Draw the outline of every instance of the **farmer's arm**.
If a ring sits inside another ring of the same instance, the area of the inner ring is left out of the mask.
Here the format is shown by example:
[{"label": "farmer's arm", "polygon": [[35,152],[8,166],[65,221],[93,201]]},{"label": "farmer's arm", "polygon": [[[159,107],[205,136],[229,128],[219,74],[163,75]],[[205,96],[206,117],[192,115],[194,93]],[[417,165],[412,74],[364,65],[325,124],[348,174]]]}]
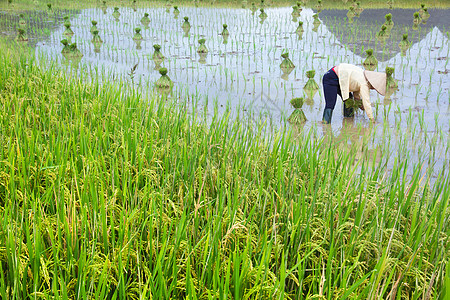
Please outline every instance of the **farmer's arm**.
[{"label": "farmer's arm", "polygon": [[375,121],[374,120],[371,103],[370,100],[370,95],[369,88],[367,83],[363,83],[360,87],[360,94],[364,108],[364,109],[367,114],[367,115],[371,121]]}]

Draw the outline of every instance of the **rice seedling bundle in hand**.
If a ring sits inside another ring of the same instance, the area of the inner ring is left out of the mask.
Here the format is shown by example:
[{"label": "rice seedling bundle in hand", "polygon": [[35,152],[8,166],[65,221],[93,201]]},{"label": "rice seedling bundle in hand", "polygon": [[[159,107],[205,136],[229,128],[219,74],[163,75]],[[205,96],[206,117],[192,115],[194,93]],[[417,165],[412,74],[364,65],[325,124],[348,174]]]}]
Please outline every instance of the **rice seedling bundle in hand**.
[{"label": "rice seedling bundle in hand", "polygon": [[304,123],[308,120],[307,119],[304,112],[303,113],[302,107],[304,102],[304,98],[294,98],[290,100],[291,105],[294,107],[294,110],[288,119],[288,121],[292,124],[299,125]]},{"label": "rice seedling bundle in hand", "polygon": [[366,70],[374,71],[376,68],[378,64],[378,60],[376,58],[373,54],[373,49],[367,49],[366,52],[367,56],[363,63],[363,67],[364,66]]}]

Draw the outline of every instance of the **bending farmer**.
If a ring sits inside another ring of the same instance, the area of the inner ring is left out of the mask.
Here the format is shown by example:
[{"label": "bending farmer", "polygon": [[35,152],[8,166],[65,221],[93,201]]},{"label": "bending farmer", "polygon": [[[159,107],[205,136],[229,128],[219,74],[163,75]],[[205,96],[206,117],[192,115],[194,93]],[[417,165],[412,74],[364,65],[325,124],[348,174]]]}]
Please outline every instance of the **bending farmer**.
[{"label": "bending farmer", "polygon": [[370,120],[374,122],[373,114],[370,99],[369,89],[374,89],[380,94],[384,96],[386,91],[386,74],[381,72],[367,71],[354,65],[342,63],[334,67],[324,74],[323,79],[323,86],[326,105],[323,115],[323,123],[331,123],[332,113],[336,103],[337,95],[340,95],[344,103],[344,117],[349,117],[353,116],[353,109],[346,104],[346,100],[352,97],[351,91],[354,97],[362,100],[362,105],[361,109],[365,110]]}]

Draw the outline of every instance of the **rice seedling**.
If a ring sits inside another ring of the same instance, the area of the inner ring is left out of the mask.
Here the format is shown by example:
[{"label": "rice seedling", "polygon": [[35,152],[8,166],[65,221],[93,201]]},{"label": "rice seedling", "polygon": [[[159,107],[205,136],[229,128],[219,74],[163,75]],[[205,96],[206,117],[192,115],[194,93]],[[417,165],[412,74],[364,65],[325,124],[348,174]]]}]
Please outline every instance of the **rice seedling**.
[{"label": "rice seedling", "polygon": [[288,120],[291,124],[298,125],[305,123],[307,119],[304,112],[303,113],[302,107],[304,102],[304,98],[292,98],[290,102],[291,104],[294,108],[294,110],[288,119]]},{"label": "rice seedling", "polygon": [[368,49],[364,52],[366,52],[367,56],[365,60],[363,61],[363,65],[366,70],[374,71],[377,67],[378,65],[378,61],[374,55],[373,54],[373,49]]},{"label": "rice seedling", "polygon": [[308,79],[308,80],[304,86],[303,88],[307,95],[309,99],[313,99],[316,92],[318,91],[319,87],[315,80],[314,81],[315,74],[315,70],[310,70],[306,72],[306,76]]}]

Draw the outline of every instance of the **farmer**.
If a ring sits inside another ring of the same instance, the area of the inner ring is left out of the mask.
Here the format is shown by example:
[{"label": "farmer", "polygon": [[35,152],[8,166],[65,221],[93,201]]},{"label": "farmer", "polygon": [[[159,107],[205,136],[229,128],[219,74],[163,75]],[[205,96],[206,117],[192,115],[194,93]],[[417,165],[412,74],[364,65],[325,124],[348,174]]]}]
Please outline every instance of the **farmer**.
[{"label": "farmer", "polygon": [[362,100],[362,105],[359,107],[364,110],[371,121],[375,122],[372,111],[369,89],[374,89],[380,94],[384,96],[386,91],[386,74],[381,72],[368,71],[354,65],[342,63],[325,72],[323,79],[323,85],[325,101],[326,103],[323,115],[323,122],[327,124],[331,123],[332,114],[336,103],[337,95],[341,96],[341,97],[344,102],[344,117],[352,117],[354,112],[353,108],[346,105],[346,100],[354,97]]}]

